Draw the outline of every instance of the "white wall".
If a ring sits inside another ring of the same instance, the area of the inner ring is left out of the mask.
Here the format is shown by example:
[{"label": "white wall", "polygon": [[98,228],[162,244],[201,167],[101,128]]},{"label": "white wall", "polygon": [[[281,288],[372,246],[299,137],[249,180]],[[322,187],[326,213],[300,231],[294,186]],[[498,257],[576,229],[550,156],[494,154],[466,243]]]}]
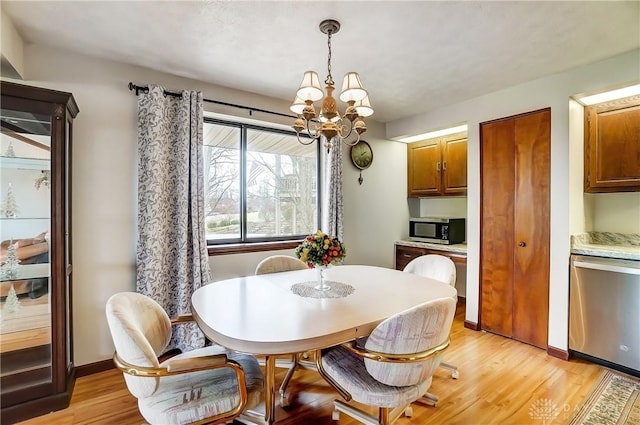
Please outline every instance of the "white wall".
[{"label": "white wall", "polygon": [[629,192],[627,193],[607,193],[585,194],[586,215],[590,224],[585,231],[611,232],[618,233],[635,233],[640,234],[640,192]]},{"label": "white wall", "polygon": [[2,66],[3,76],[14,78],[19,78],[24,75],[24,44],[21,37],[15,28],[12,21],[6,13],[0,13],[1,24],[0,27],[0,51],[2,59]]},{"label": "white wall", "polygon": [[[73,93],[80,110],[74,124],[73,169],[73,300],[75,359],[76,366],[108,359],[113,355],[113,347],[104,316],[104,305],[111,294],[135,289],[136,209],[137,163],[136,131],[137,97],[126,86],[131,81],[137,84],[157,83],[171,89],[201,89],[207,98],[274,111],[288,112],[289,101],[273,99],[170,75],[143,68],[102,60],[41,46],[29,45],[25,49],[25,83]],[[407,221],[406,202],[406,157],[404,144],[383,140],[385,127],[367,119],[369,130],[364,136],[374,149],[374,164],[363,172],[364,182],[360,187],[357,182],[357,172],[348,159],[348,150],[345,150],[344,177],[345,243],[349,249],[347,262],[379,265],[393,267],[393,241],[399,239]],[[255,266],[264,256],[279,253],[292,254],[291,250],[211,257],[214,280],[253,273]],[[219,107],[205,102],[205,110],[231,115],[240,115],[248,118],[248,111]],[[254,112],[251,118],[265,121],[273,120],[274,116]]]},{"label": "white wall", "polygon": [[344,216],[344,241],[347,251],[346,264],[357,264],[376,265],[390,268],[394,267],[394,241],[400,239],[407,231],[409,215],[407,205],[407,175],[406,144],[383,139],[384,135],[384,126],[373,122],[367,122],[368,130],[362,137],[371,145],[374,156],[372,164],[368,169],[362,171],[363,184],[357,183],[360,172],[350,161],[348,147],[343,147],[343,194]]},{"label": "white wall", "polygon": [[419,115],[387,123],[387,138],[410,134],[418,134],[460,122],[468,122],[468,192],[467,237],[468,249],[466,298],[467,302],[466,321],[478,322],[479,294],[479,223],[480,200],[479,123],[543,108],[551,107],[551,225],[549,324],[549,345],[562,350],[568,350],[568,267],[570,248],[570,192],[583,189],[570,187],[574,182],[569,179],[570,150],[569,145],[569,97],[579,93],[598,91],[609,86],[629,81],[637,81],[640,59],[640,49],[606,60],[573,69]]}]

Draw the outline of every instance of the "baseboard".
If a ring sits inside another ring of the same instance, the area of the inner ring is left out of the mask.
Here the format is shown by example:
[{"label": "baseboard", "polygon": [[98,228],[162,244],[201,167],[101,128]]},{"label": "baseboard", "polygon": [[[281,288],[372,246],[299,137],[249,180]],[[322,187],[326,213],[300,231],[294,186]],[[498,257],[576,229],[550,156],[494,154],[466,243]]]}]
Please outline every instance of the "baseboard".
[{"label": "baseboard", "polygon": [[97,373],[106,371],[115,368],[115,365],[112,359],[104,360],[75,367],[76,373],[76,378],[77,378]]},{"label": "baseboard", "polygon": [[550,346],[548,346],[547,349],[547,354],[553,357],[561,359],[566,361],[569,360],[569,354],[568,350],[564,350]]},{"label": "baseboard", "polygon": [[464,323],[464,327],[475,331],[479,331],[480,329],[478,323],[467,320],[465,320]]}]

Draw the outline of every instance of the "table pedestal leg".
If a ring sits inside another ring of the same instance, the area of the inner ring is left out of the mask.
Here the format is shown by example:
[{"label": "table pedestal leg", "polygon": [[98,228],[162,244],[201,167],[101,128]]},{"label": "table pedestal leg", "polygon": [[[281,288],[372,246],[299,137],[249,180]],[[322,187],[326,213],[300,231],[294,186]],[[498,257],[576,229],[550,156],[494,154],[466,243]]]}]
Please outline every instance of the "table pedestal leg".
[{"label": "table pedestal leg", "polygon": [[270,425],[275,422],[275,404],[276,398],[275,391],[276,393],[275,376],[276,360],[275,356],[267,355],[265,359],[265,422]]}]

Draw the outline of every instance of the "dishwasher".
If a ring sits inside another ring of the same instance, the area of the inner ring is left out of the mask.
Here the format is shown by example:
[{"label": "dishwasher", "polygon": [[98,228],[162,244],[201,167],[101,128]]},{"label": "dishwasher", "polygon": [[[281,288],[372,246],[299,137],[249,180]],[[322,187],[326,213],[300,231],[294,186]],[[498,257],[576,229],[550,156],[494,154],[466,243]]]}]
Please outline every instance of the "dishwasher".
[{"label": "dishwasher", "polygon": [[572,353],[588,359],[637,376],[640,374],[640,261],[615,259],[589,256],[572,255],[570,263],[570,299],[569,348]]}]

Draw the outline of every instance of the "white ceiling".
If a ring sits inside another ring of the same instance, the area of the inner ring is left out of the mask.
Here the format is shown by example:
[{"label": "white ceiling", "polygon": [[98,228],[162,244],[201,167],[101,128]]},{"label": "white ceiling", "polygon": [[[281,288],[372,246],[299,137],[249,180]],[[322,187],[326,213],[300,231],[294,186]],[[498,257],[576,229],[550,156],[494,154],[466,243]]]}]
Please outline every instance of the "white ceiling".
[{"label": "white ceiling", "polygon": [[[64,48],[85,54],[151,68],[173,74],[291,101],[304,71],[314,69],[323,80],[326,76],[327,47],[326,36],[318,30],[319,21],[328,18],[338,19],[343,27],[333,38],[332,72],[339,88],[345,71],[358,71],[376,112],[372,119],[383,122],[409,116],[625,52],[640,47],[640,2],[546,1],[531,2],[511,1],[486,2],[384,1],[141,1],[1,1],[2,12],[8,14],[25,42]],[[205,93],[205,97],[215,98],[214,94]]]}]

